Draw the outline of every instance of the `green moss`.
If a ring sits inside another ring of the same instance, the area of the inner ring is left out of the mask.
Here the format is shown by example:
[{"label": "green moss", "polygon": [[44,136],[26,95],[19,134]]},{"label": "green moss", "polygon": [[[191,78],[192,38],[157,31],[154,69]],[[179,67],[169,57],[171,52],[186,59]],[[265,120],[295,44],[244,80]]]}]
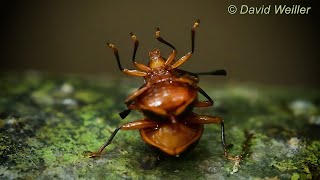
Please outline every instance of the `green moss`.
[{"label": "green moss", "polygon": [[293,173],[292,177],[291,175],[291,180],[299,180],[300,179],[300,175],[297,173]]},{"label": "green moss", "polygon": [[[199,114],[216,115],[221,116],[225,121],[226,136],[230,154],[243,156],[243,160],[240,164],[238,172],[231,174],[234,162],[224,159],[220,139],[220,124],[206,125],[204,133],[198,144],[193,150],[181,157],[177,158],[168,157],[149,148],[142,140],[138,131],[119,131],[113,142],[105,150],[100,158],[91,159],[84,156],[84,152],[97,150],[109,137],[116,127],[123,123],[140,119],[142,115],[138,112],[132,112],[125,120],[121,120],[118,113],[125,109],[123,101],[130,92],[141,85],[136,81],[125,79],[120,80],[111,78],[66,76],[59,77],[33,72],[23,74],[8,73],[0,75],[0,145],[0,179],[7,179],[19,178],[24,179],[50,179],[54,178],[63,179],[117,179],[121,178],[136,179],[238,179],[263,179],[269,177],[277,177],[281,179],[316,179],[320,177],[319,159],[320,155],[319,128],[310,118],[319,115],[320,109],[316,102],[320,99],[320,95],[317,90],[309,89],[280,88],[246,84],[211,85],[201,81],[201,87],[211,96],[215,99],[215,106],[207,108],[195,108]],[[302,99],[305,106],[291,106]]]},{"label": "green moss", "polygon": [[281,171],[288,171],[297,170],[298,168],[296,167],[296,163],[292,162],[292,160],[288,160],[286,161],[276,162],[272,163],[272,167],[273,166],[280,170]]},{"label": "green moss", "polygon": [[53,151],[49,148],[44,148],[41,150],[43,153],[42,158],[43,156],[44,161],[47,165],[51,165],[56,161],[56,157]]},{"label": "green moss", "polygon": [[96,101],[101,98],[102,98],[101,95],[96,93],[97,92],[86,90],[80,90],[76,92],[74,96],[77,99],[85,102],[86,103],[91,103]]},{"label": "green moss", "polygon": [[315,177],[319,177],[319,148],[319,143],[318,141],[314,141],[313,143],[305,148],[302,149],[301,153],[297,154],[293,159],[294,160],[288,160],[288,159],[280,161],[274,162],[272,165],[281,171],[285,172],[286,171],[292,171],[298,173],[299,173],[299,177],[303,177],[303,179],[312,179],[313,175]]}]

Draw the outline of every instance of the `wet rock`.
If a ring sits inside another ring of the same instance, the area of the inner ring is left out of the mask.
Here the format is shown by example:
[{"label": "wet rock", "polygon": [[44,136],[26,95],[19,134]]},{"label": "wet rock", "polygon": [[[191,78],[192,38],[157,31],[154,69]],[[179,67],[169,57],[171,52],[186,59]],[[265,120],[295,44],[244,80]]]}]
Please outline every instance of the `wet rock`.
[{"label": "wet rock", "polygon": [[[120,124],[143,118],[139,112],[132,112],[124,121],[118,115],[125,107],[123,103],[130,90],[135,90],[142,85],[140,81],[122,78],[118,79],[108,75],[101,77],[57,76],[33,72],[27,72],[22,75],[14,73],[0,73],[0,179],[50,179],[54,178],[63,179],[119,179],[123,178],[134,179],[300,179],[320,179],[320,140],[310,136],[320,132],[319,125],[319,106],[312,101],[320,98],[319,90],[270,87],[246,84],[213,84],[202,81],[203,88],[217,103],[217,107],[199,108],[195,109],[198,113],[219,116],[225,120],[226,138],[230,155],[242,155],[243,159],[237,167],[238,171],[233,171],[235,163],[224,158],[220,140],[220,125],[205,125],[205,131],[197,146],[185,156],[177,158],[162,158],[159,162],[157,154],[147,147],[141,139],[138,131],[119,131],[113,142],[105,150],[100,157],[93,159],[83,156],[84,152],[97,150],[108,138],[114,129]],[[312,133],[301,133],[309,130],[312,125]],[[249,139],[248,134],[253,134]]]}]

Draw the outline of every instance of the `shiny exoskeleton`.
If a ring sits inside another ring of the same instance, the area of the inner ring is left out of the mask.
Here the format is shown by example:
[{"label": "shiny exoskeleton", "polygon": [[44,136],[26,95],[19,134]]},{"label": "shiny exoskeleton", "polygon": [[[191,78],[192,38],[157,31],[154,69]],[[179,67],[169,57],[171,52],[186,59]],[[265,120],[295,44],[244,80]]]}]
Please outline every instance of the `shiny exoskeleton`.
[{"label": "shiny exoskeleton", "polygon": [[[94,157],[99,156],[106,146],[110,144],[117,133],[120,129],[125,130],[140,130],[141,137],[147,143],[158,148],[165,153],[173,156],[177,156],[193,144],[199,140],[203,132],[204,124],[217,123],[221,123],[221,139],[224,150],[224,155],[229,158],[226,148],[224,132],[224,125],[223,121],[220,117],[199,115],[192,112],[194,107],[207,107],[213,105],[213,101],[197,84],[199,81],[198,75],[226,75],[226,71],[222,69],[210,72],[198,73],[192,73],[177,68],[188,60],[192,56],[194,49],[195,30],[199,24],[199,19],[194,24],[191,30],[191,34],[192,46],[191,51],[176,61],[175,59],[177,52],[175,47],[160,37],[160,29],[156,28],[156,37],[158,41],[167,45],[173,49],[167,60],[162,57],[159,50],[155,49],[149,52],[150,60],[148,66],[136,61],[135,57],[139,43],[136,36],[131,33],[134,44],[134,48],[132,61],[134,65],[138,70],[131,70],[122,68],[117,48],[113,44],[107,43],[108,47],[112,49],[114,53],[120,70],[126,74],[133,76],[137,76],[144,77],[144,85],[128,97],[125,101],[128,109],[119,114],[123,119],[129,114],[131,110],[139,110],[146,116],[143,119],[124,124],[118,127],[111,135],[107,142],[102,145],[98,151],[89,154],[90,157]],[[205,101],[200,101],[198,98],[198,92],[208,99]]]}]

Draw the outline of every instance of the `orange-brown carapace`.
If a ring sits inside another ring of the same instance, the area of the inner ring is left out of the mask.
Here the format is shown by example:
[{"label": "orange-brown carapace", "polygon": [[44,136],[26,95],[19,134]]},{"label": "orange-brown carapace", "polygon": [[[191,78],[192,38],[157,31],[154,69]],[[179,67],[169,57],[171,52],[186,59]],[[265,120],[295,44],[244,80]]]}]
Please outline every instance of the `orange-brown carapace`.
[{"label": "orange-brown carapace", "polygon": [[[133,64],[139,70],[131,70],[122,68],[117,48],[113,44],[107,43],[107,46],[112,49],[115,55],[119,69],[126,74],[134,76],[144,77],[144,84],[136,91],[127,97],[125,103],[128,109],[119,114],[123,119],[129,114],[131,110],[139,110],[144,114],[145,118],[124,124],[115,129],[108,140],[102,145],[98,151],[89,154],[90,157],[94,157],[99,156],[106,146],[110,144],[117,133],[120,129],[125,130],[139,130],[142,138],[146,143],[159,149],[168,155],[177,156],[183,152],[199,140],[203,132],[204,124],[217,123],[221,124],[221,139],[225,156],[230,159],[227,153],[225,141],[223,120],[219,117],[215,116],[211,116],[199,115],[192,112],[194,107],[207,107],[213,105],[213,100],[197,85],[199,81],[198,75],[226,75],[226,71],[222,69],[210,72],[198,73],[192,73],[177,68],[184,63],[192,56],[194,49],[195,30],[199,24],[199,19],[194,24],[191,30],[191,38],[192,42],[191,51],[179,59],[175,59],[177,52],[175,47],[160,37],[160,28],[156,28],[156,37],[158,41],[167,45],[172,48],[172,52],[166,59],[162,57],[159,49],[155,49],[149,52],[149,61],[148,65],[137,62],[135,58],[139,42],[134,34],[130,33],[134,43],[134,48],[132,60]],[[202,94],[207,100],[201,102],[198,98],[198,93]]]}]

